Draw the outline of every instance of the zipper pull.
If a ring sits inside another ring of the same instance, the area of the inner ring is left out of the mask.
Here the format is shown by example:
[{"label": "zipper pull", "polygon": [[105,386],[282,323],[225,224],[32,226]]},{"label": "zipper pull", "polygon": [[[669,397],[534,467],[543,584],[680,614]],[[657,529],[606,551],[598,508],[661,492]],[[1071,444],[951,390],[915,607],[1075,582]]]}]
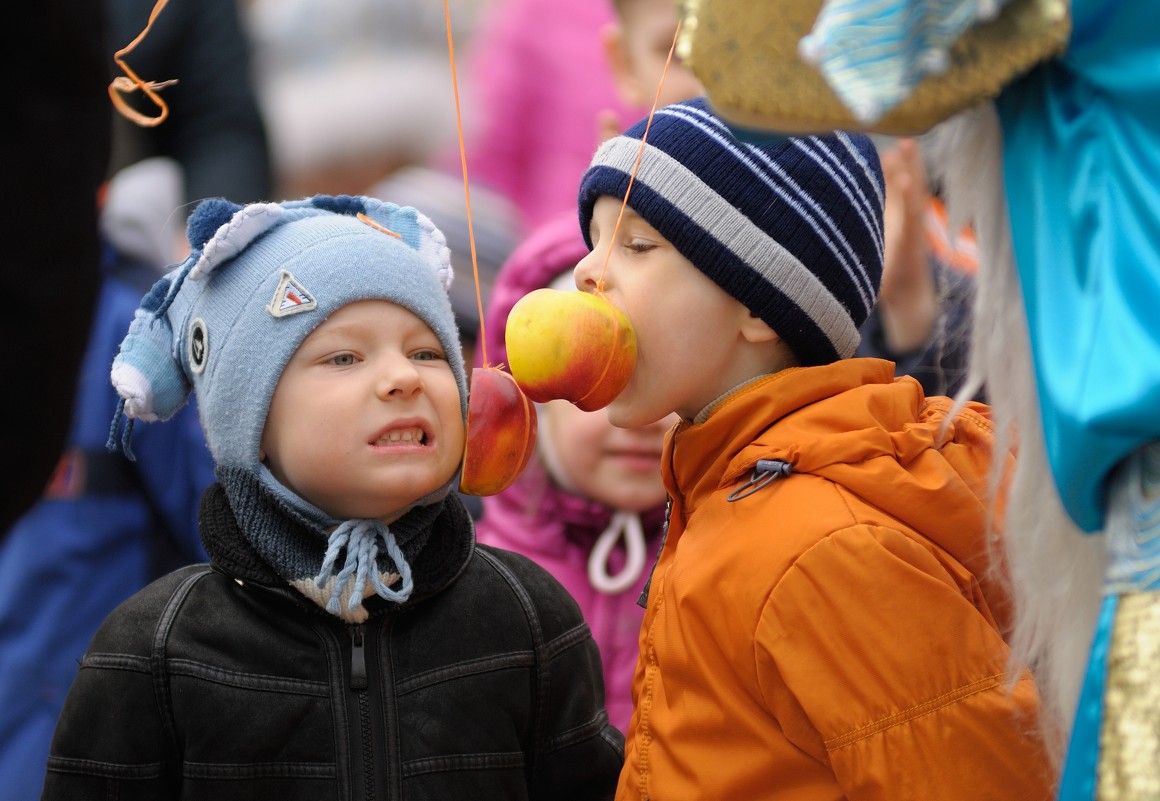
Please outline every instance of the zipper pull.
[{"label": "zipper pull", "polygon": [[351,690],[364,690],[368,687],[365,653],[364,626],[360,624],[349,628],[352,642],[351,649],[351,663],[350,684]]}]

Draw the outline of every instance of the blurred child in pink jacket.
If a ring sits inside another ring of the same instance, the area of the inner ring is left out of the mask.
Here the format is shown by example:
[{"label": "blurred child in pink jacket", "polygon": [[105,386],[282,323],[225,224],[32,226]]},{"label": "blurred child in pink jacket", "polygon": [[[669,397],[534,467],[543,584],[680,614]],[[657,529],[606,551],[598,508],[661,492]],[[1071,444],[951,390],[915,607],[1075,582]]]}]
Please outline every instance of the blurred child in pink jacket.
[{"label": "blurred child in pink jacket", "polygon": [[[609,721],[623,732],[631,714],[630,685],[638,653],[638,637],[643,611],[637,602],[660,546],[666,499],[660,472],[661,440],[676,416],[634,430],[612,427],[604,411],[584,412],[565,400],[539,404],[537,454],[516,483],[499,495],[484,498],[484,513],[477,525],[477,540],[524,554],[546,568],[577,599],[601,652]],[[504,328],[508,313],[519,298],[540,287],[575,290],[572,269],[588,253],[574,210],[552,218],[535,229],[511,255],[497,276],[485,318],[487,357],[492,366],[506,363]]]}]

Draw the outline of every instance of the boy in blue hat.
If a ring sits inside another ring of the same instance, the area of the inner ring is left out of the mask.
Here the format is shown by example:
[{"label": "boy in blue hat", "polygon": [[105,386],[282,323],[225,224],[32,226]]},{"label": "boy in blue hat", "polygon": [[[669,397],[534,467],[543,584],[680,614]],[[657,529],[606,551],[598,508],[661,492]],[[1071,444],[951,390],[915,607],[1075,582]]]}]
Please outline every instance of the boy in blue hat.
[{"label": "boy in blue hat", "polygon": [[548,574],[520,556],[475,545],[471,520],[455,493],[464,446],[467,387],[448,287],[452,273],[443,234],[418,211],[365,197],[322,197],[241,207],[220,199],[201,203],[189,220],[190,257],[147,294],[113,365],[112,378],[129,421],[120,438],[127,449],[134,420],[167,419],[194,391],[218,478],[203,499],[200,530],[211,564],[186,567],[154,583],[115,609],[93,640],[65,705],[51,748],[44,798],[130,797],[332,799],[389,797],[610,798],[622,757],[621,739],[607,723],[597,650],[574,602]]}]

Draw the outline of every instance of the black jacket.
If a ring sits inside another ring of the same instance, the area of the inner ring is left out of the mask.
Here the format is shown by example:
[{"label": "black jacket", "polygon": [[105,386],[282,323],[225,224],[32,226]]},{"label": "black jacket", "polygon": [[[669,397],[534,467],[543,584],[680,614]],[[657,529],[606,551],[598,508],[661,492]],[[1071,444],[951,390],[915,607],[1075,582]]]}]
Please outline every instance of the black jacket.
[{"label": "black jacket", "polygon": [[97,633],[80,667],[54,737],[43,799],[82,799],[311,799],[612,799],[623,756],[623,738],[606,720],[599,654],[576,603],[547,572],[517,554],[475,545],[469,517],[456,497],[446,499],[428,543],[412,562],[417,588],[402,607],[370,600],[371,618],[363,625],[348,625],[297,594],[266,566],[243,537],[221,485],[212,486],[202,506],[202,534],[213,564],[186,567],[150,585],[116,609]]}]

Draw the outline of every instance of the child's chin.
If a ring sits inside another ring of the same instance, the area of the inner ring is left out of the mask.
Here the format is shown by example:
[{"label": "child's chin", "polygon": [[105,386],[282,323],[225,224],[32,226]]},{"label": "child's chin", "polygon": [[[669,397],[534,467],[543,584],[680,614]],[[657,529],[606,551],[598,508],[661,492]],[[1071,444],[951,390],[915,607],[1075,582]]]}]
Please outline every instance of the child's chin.
[{"label": "child's chin", "polygon": [[609,421],[614,427],[629,429],[638,427],[647,423],[648,421],[641,422],[639,413],[628,400],[623,392],[605,408]]}]

